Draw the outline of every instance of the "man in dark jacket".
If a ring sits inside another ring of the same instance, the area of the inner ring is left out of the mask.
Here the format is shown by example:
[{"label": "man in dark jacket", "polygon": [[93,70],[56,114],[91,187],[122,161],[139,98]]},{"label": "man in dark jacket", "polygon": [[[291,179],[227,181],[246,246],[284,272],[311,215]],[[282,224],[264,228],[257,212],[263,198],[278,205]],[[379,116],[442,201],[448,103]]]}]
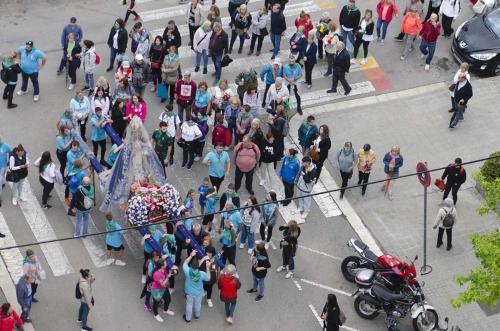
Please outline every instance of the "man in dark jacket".
[{"label": "man in dark jacket", "polygon": [[281,37],[284,36],[286,29],[286,21],[283,12],[279,3],[273,4],[271,15],[270,22],[271,20],[270,35],[271,41],[273,45],[273,54],[271,59],[274,59],[278,54],[280,50]]},{"label": "man in dark jacket", "polygon": [[450,120],[449,128],[453,128],[457,125],[459,120],[463,120],[463,114],[467,108],[467,104],[469,100],[473,95],[472,87],[469,81],[468,81],[465,73],[459,73],[458,81],[455,85],[452,98],[453,104],[453,108],[449,111],[453,112],[453,116]]},{"label": "man in dark jacket", "polygon": [[16,286],[16,294],[17,300],[22,309],[21,318],[25,323],[30,323],[32,322],[29,316],[31,308],[32,300],[32,290],[31,283],[35,282],[32,277],[26,274],[21,277]]},{"label": "man in dark jacket", "polygon": [[109,73],[113,69],[115,60],[118,54],[120,58],[118,65],[120,65],[127,48],[128,38],[128,34],[125,28],[125,24],[122,18],[118,18],[111,29],[108,38],[107,44],[110,48],[110,62],[109,67],[105,70]]},{"label": "man in dark jacket", "polygon": [[164,31],[162,37],[164,41],[165,45],[165,49],[169,49],[171,45],[172,46],[176,46],[178,50],[181,45],[181,36],[179,31],[175,23],[175,21],[171,20],[170,20],[167,25],[167,26]]},{"label": "man in dark jacket", "polygon": [[341,26],[341,35],[347,46],[347,41],[348,39],[351,45],[350,50],[354,44],[354,29],[358,28],[360,22],[361,14],[359,10],[355,4],[355,0],[349,0],[349,3],[343,7],[340,13],[339,19],[339,23]]},{"label": "man in dark jacket", "polygon": [[456,158],[454,163],[450,164],[445,170],[440,178],[444,181],[447,177],[446,186],[443,196],[443,202],[448,196],[451,189],[454,204],[456,205],[457,201],[457,193],[460,187],[466,180],[466,172],[462,165],[462,158]]},{"label": "man in dark jacket", "polygon": [[327,93],[336,93],[337,89],[338,81],[340,80],[345,92],[346,97],[351,91],[351,88],[345,78],[345,73],[349,72],[350,64],[350,56],[345,48],[345,44],[340,41],[337,44],[337,50],[335,58],[333,64],[332,87]]},{"label": "man in dark jacket", "polygon": [[[94,198],[94,187],[90,183],[90,178],[86,176],[82,179],[82,183],[73,196],[71,202],[70,207],[76,209],[76,221],[75,228],[74,237],[80,237],[80,234],[85,237],[88,233],[88,227],[89,211],[93,203],[92,199]],[[81,231],[81,226],[83,222],[83,231]]]},{"label": "man in dark jacket", "polygon": [[226,32],[222,29],[222,25],[218,22],[213,24],[213,32],[210,38],[209,47],[209,53],[212,58],[214,64],[215,70],[215,74],[214,86],[216,86],[221,78],[222,60],[223,55],[227,53],[228,49],[228,36]]},{"label": "man in dark jacket", "polygon": [[19,73],[21,73],[21,69],[19,65],[19,61],[16,52],[12,52],[10,56],[5,57],[2,63],[2,67],[5,71],[5,79],[6,79],[5,83],[6,85],[3,92],[3,99],[8,101],[8,110],[16,107],[18,105],[13,103],[13,96],[15,88],[17,84],[18,78]]},{"label": "man in dark jacket", "polygon": [[[203,231],[201,224],[197,223],[193,223],[192,227],[190,231],[190,232],[192,236],[200,246],[204,243],[203,242],[204,237],[209,235],[204,229]],[[192,253],[192,248],[190,244],[190,239],[186,238],[185,242],[188,248],[187,249],[188,255]]]}]

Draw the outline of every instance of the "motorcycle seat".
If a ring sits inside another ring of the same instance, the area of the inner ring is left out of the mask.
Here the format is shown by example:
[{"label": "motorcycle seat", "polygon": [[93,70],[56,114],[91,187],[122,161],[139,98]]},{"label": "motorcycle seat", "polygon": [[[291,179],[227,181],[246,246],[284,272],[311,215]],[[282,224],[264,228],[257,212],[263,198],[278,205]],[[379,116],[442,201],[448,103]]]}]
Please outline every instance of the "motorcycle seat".
[{"label": "motorcycle seat", "polygon": [[372,288],[373,294],[382,299],[385,301],[389,301],[398,300],[405,298],[405,295],[401,294],[396,294],[384,287],[379,285],[374,285]]},{"label": "motorcycle seat", "polygon": [[364,252],[365,258],[371,261],[376,262],[378,258],[378,256],[369,249],[366,249]]},{"label": "motorcycle seat", "polygon": [[355,240],[354,243],[355,247],[356,246],[363,251],[367,250],[368,249],[370,248],[362,241],[360,240]]}]

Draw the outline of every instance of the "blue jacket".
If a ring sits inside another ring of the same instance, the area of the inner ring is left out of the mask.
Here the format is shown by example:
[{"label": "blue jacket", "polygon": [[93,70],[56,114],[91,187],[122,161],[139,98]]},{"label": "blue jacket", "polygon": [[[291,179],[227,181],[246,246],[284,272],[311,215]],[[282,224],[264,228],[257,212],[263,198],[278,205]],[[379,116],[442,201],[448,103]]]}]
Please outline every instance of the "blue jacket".
[{"label": "blue jacket", "polygon": [[19,303],[22,308],[27,307],[31,307],[32,297],[31,289],[31,285],[26,282],[24,276],[22,276],[16,286],[16,295],[18,303]]},{"label": "blue jacket", "polygon": [[312,125],[312,126],[307,124],[307,120],[299,127],[298,134],[299,143],[303,149],[304,150],[308,148],[312,145],[312,142],[317,135],[318,131],[318,128],[316,124]]},{"label": "blue jacket", "polygon": [[282,166],[280,170],[280,174],[279,174],[283,181],[290,184],[293,184],[298,173],[300,169],[299,160],[295,157],[291,158],[287,156],[285,156],[283,160]]},{"label": "blue jacket", "polygon": [[265,83],[269,85],[271,85],[275,83],[275,80],[272,71],[272,64],[268,64],[266,65],[265,65],[259,75],[261,79],[263,82],[265,77]]},{"label": "blue jacket", "polygon": [[[395,162],[395,166],[393,170],[394,176],[397,176],[399,173],[399,169],[403,164],[403,159],[402,155],[398,155],[396,158]],[[384,167],[384,171],[387,175],[389,172],[389,164],[392,158],[390,154],[390,152],[389,152],[387,153],[386,153],[383,159]]]},{"label": "blue jacket", "polygon": [[306,46],[306,50],[304,55],[307,59],[305,63],[310,64],[316,64],[317,62],[317,52],[318,48],[316,43],[314,41],[310,46],[308,50],[307,49],[307,44]]},{"label": "blue jacket", "polygon": [[68,34],[72,32],[75,38],[76,44],[80,44],[83,38],[83,33],[82,28],[78,25],[71,25],[67,24],[64,28],[61,35],[61,45],[65,48],[66,48],[68,40],[67,39]]}]

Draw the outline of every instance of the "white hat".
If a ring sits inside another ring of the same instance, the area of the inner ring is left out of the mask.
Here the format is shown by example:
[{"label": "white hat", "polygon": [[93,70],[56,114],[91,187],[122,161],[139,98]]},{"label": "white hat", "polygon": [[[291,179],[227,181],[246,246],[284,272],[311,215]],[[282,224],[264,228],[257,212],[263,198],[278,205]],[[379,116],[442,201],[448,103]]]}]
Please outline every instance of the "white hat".
[{"label": "white hat", "polygon": [[275,64],[280,65],[281,63],[280,58],[275,58],[273,64]]},{"label": "white hat", "polygon": [[144,58],[142,54],[140,53],[139,53],[135,55],[135,59],[138,61],[142,61]]},{"label": "white hat", "polygon": [[123,66],[121,67],[128,68],[130,67],[130,65],[129,61],[125,61],[127,60],[123,61],[121,65]]}]

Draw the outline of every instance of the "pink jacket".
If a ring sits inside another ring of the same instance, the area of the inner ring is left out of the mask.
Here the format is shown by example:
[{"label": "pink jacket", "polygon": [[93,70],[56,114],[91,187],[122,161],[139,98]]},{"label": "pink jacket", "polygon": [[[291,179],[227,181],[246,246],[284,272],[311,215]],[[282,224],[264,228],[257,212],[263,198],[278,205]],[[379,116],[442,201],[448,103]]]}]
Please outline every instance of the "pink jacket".
[{"label": "pink jacket", "polygon": [[128,122],[130,122],[133,116],[138,116],[144,124],[146,118],[147,112],[147,106],[145,102],[144,101],[139,103],[138,106],[135,106],[131,99],[127,104],[126,107],[126,115]]},{"label": "pink jacket", "polygon": [[[389,24],[394,16],[398,14],[398,9],[395,3],[393,2],[392,2],[387,10],[385,20],[386,23]],[[378,16],[379,19],[382,19],[383,10],[384,6],[384,0],[382,0],[377,4],[376,9]]]},{"label": "pink jacket", "polygon": [[13,331],[16,325],[20,328],[24,325],[21,319],[14,309],[11,309],[12,314],[9,316],[3,313],[1,314],[0,319],[0,331]]},{"label": "pink jacket", "polygon": [[243,147],[244,142],[240,142],[235,148],[235,164],[241,172],[249,172],[256,168],[257,164],[260,159],[260,151],[257,145],[251,142],[251,147]]}]

